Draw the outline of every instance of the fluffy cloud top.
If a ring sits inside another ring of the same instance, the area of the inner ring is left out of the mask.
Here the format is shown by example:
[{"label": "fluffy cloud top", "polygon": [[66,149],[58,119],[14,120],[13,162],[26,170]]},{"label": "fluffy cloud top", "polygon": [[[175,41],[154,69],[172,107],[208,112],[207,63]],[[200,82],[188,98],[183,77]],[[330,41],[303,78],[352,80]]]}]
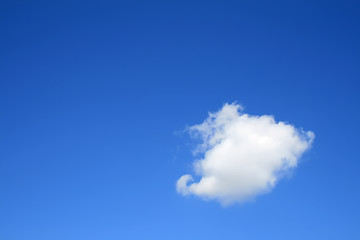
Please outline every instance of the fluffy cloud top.
[{"label": "fluffy cloud top", "polygon": [[236,202],[242,202],[269,191],[273,188],[282,176],[297,166],[299,158],[310,147],[315,135],[310,131],[304,132],[285,122],[275,122],[274,117],[269,115],[257,116],[252,116],[241,112],[241,106],[236,104],[225,104],[221,110],[215,113],[209,113],[209,117],[201,124],[190,127],[190,132],[195,136],[200,138],[202,142],[196,150],[205,154],[203,158],[194,162],[194,171],[199,178],[196,182],[190,174],[181,176],[177,182],[177,191],[184,195],[192,194],[205,199],[215,199],[224,205]]}]

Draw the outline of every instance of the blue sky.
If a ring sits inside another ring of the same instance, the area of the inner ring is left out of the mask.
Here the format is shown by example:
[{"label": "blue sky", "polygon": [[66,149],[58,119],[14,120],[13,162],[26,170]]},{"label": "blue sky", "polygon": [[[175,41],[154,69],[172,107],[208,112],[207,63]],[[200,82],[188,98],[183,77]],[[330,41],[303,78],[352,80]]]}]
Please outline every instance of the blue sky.
[{"label": "blue sky", "polygon": [[[360,4],[354,1],[65,1],[2,1],[0,9],[1,44],[0,71],[0,240],[88,239],[359,239],[360,214],[359,136]],[[216,112],[225,104],[236,101],[243,105],[247,113],[254,115],[270,115],[316,134],[312,149],[304,154],[292,176],[285,178],[268,194],[260,196],[250,202],[224,207],[214,201],[204,201],[194,196],[185,197],[177,193],[175,185],[180,176],[191,171],[195,143],[184,130],[188,126],[201,123],[209,112]]]}]

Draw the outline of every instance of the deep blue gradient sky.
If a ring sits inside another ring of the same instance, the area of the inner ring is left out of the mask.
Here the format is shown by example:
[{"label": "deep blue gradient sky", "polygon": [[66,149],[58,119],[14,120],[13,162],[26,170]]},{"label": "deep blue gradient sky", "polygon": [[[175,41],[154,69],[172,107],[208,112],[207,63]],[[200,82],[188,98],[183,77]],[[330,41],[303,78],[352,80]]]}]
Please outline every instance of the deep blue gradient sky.
[{"label": "deep blue gradient sky", "polygon": [[[0,238],[5,240],[184,239],[360,239],[359,224],[360,220],[359,125],[360,85],[360,3],[355,1],[248,1],[2,1],[0,7]],[[286,121],[315,133],[316,137],[313,147],[304,157],[292,177],[283,180],[270,194],[261,196],[252,202],[225,208],[213,201],[207,202],[194,197],[185,198],[176,193],[175,182],[183,174],[191,172],[193,142],[183,130],[187,126],[202,122],[210,111],[217,111],[225,102],[243,103],[248,114],[273,114],[276,120]]]}]

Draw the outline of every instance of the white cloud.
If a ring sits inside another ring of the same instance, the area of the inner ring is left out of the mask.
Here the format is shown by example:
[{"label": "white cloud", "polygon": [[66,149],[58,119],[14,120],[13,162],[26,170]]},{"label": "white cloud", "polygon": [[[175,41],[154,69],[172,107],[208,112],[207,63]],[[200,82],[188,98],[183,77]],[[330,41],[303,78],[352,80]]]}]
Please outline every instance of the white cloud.
[{"label": "white cloud", "polygon": [[202,142],[195,151],[204,153],[204,158],[194,161],[194,171],[199,178],[196,182],[190,174],[182,175],[177,182],[177,191],[184,195],[192,194],[205,199],[215,199],[224,205],[249,200],[260,194],[266,193],[273,189],[281,177],[296,167],[301,156],[311,145],[315,135],[310,131],[304,132],[285,122],[275,122],[274,117],[269,115],[257,116],[252,116],[241,112],[241,106],[236,104],[225,104],[219,112],[209,113],[209,117],[201,124],[190,127],[190,132],[193,136],[201,138]]}]

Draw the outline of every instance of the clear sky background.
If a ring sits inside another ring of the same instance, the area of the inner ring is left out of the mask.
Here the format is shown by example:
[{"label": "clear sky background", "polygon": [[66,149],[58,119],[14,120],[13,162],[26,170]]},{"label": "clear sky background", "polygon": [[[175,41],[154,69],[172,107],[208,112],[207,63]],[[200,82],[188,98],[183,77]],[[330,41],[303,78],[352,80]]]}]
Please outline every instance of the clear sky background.
[{"label": "clear sky background", "polygon": [[[360,49],[360,6],[358,1],[248,1],[1,1],[0,9],[0,240],[174,239],[360,239],[359,109]],[[224,208],[215,201],[204,201],[196,197],[183,197],[176,192],[175,183],[180,176],[191,171],[193,142],[183,130],[187,126],[201,123],[207,116],[208,111],[218,111],[225,102],[242,103],[247,113],[257,115],[270,114],[281,120],[314,132],[316,136],[312,149],[304,155],[293,175],[281,181],[272,192],[253,201]]]}]

